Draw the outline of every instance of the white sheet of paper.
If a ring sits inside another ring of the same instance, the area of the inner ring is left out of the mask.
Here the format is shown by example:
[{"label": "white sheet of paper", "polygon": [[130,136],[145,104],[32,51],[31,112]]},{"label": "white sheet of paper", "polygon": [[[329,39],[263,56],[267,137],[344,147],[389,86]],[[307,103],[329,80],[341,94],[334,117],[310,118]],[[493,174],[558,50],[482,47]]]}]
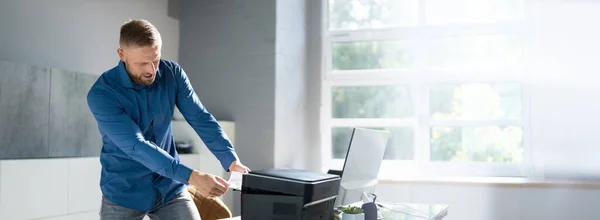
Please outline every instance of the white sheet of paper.
[{"label": "white sheet of paper", "polygon": [[231,172],[230,179],[229,177],[228,183],[230,184],[229,187],[229,188],[237,190],[241,190],[242,184],[242,179],[243,173],[237,172]]}]

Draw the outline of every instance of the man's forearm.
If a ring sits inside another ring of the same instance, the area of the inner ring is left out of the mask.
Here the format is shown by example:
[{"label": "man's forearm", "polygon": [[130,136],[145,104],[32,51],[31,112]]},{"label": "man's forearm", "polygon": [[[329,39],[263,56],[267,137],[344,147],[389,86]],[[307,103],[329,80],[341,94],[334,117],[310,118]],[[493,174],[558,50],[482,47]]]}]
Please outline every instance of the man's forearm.
[{"label": "man's forearm", "polygon": [[149,141],[139,141],[138,144],[131,147],[120,147],[129,157],[145,166],[152,171],[158,174],[185,184],[187,184],[190,175],[192,171],[192,169],[181,163],[165,151]]}]

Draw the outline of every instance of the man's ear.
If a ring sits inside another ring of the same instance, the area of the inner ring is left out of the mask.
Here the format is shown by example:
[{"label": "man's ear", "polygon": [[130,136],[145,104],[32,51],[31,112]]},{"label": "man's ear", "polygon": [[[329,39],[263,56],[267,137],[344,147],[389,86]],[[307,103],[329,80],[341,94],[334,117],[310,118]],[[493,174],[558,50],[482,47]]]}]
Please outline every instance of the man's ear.
[{"label": "man's ear", "polygon": [[119,48],[118,47],[117,52],[119,57],[121,61],[125,62],[125,57],[123,49]]}]

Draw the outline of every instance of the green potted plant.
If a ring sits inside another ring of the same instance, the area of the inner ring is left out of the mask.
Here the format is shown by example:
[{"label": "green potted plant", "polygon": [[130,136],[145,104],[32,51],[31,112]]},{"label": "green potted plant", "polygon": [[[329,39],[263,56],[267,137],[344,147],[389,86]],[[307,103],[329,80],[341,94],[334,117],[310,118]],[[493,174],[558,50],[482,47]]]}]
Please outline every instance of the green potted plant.
[{"label": "green potted plant", "polygon": [[347,206],[342,209],[342,220],[364,220],[364,215],[363,211],[360,207],[354,206]]}]

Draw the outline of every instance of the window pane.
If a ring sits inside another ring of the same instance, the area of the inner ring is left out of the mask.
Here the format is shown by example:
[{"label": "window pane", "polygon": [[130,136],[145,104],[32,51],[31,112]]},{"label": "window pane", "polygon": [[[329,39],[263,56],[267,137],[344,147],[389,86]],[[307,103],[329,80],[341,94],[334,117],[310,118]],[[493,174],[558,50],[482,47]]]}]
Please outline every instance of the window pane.
[{"label": "window pane", "polygon": [[522,115],[522,88],[520,83],[498,83],[494,84],[484,83],[472,83],[470,84],[440,84],[432,86],[430,90],[430,109],[432,119],[520,119]]},{"label": "window pane", "polygon": [[431,161],[474,161],[503,162],[520,163],[523,159],[523,152],[522,143],[523,131],[521,127],[517,126],[480,126],[476,127],[433,127],[431,130]]},{"label": "window pane", "polygon": [[416,25],[418,17],[418,0],[329,0],[329,30],[345,30],[368,29],[392,27]]},{"label": "window pane", "polygon": [[479,68],[502,67],[517,67],[522,59],[522,50],[519,35],[475,35],[464,37],[449,37],[434,39],[429,42],[430,48],[427,58],[427,66],[434,68]]},{"label": "window pane", "polygon": [[332,88],[332,118],[404,118],[413,116],[413,105],[408,86],[342,86]]},{"label": "window pane", "polygon": [[426,23],[431,24],[465,23],[476,23],[489,22],[518,19],[522,17],[523,11],[523,0],[438,0],[426,0]]},{"label": "window pane", "polygon": [[[414,132],[413,128],[401,127],[397,128],[371,128],[369,129],[386,130],[390,130],[390,138],[387,145],[384,157],[387,160],[412,160],[414,157]],[[345,159],[349,145],[350,137],[352,133],[352,128],[346,127],[334,127],[332,130],[332,156],[336,159]]]},{"label": "window pane", "polygon": [[334,70],[354,70],[377,69],[408,68],[412,66],[413,60],[413,56],[408,51],[405,43],[400,41],[368,41],[364,42],[354,42],[332,43],[332,66]]}]

